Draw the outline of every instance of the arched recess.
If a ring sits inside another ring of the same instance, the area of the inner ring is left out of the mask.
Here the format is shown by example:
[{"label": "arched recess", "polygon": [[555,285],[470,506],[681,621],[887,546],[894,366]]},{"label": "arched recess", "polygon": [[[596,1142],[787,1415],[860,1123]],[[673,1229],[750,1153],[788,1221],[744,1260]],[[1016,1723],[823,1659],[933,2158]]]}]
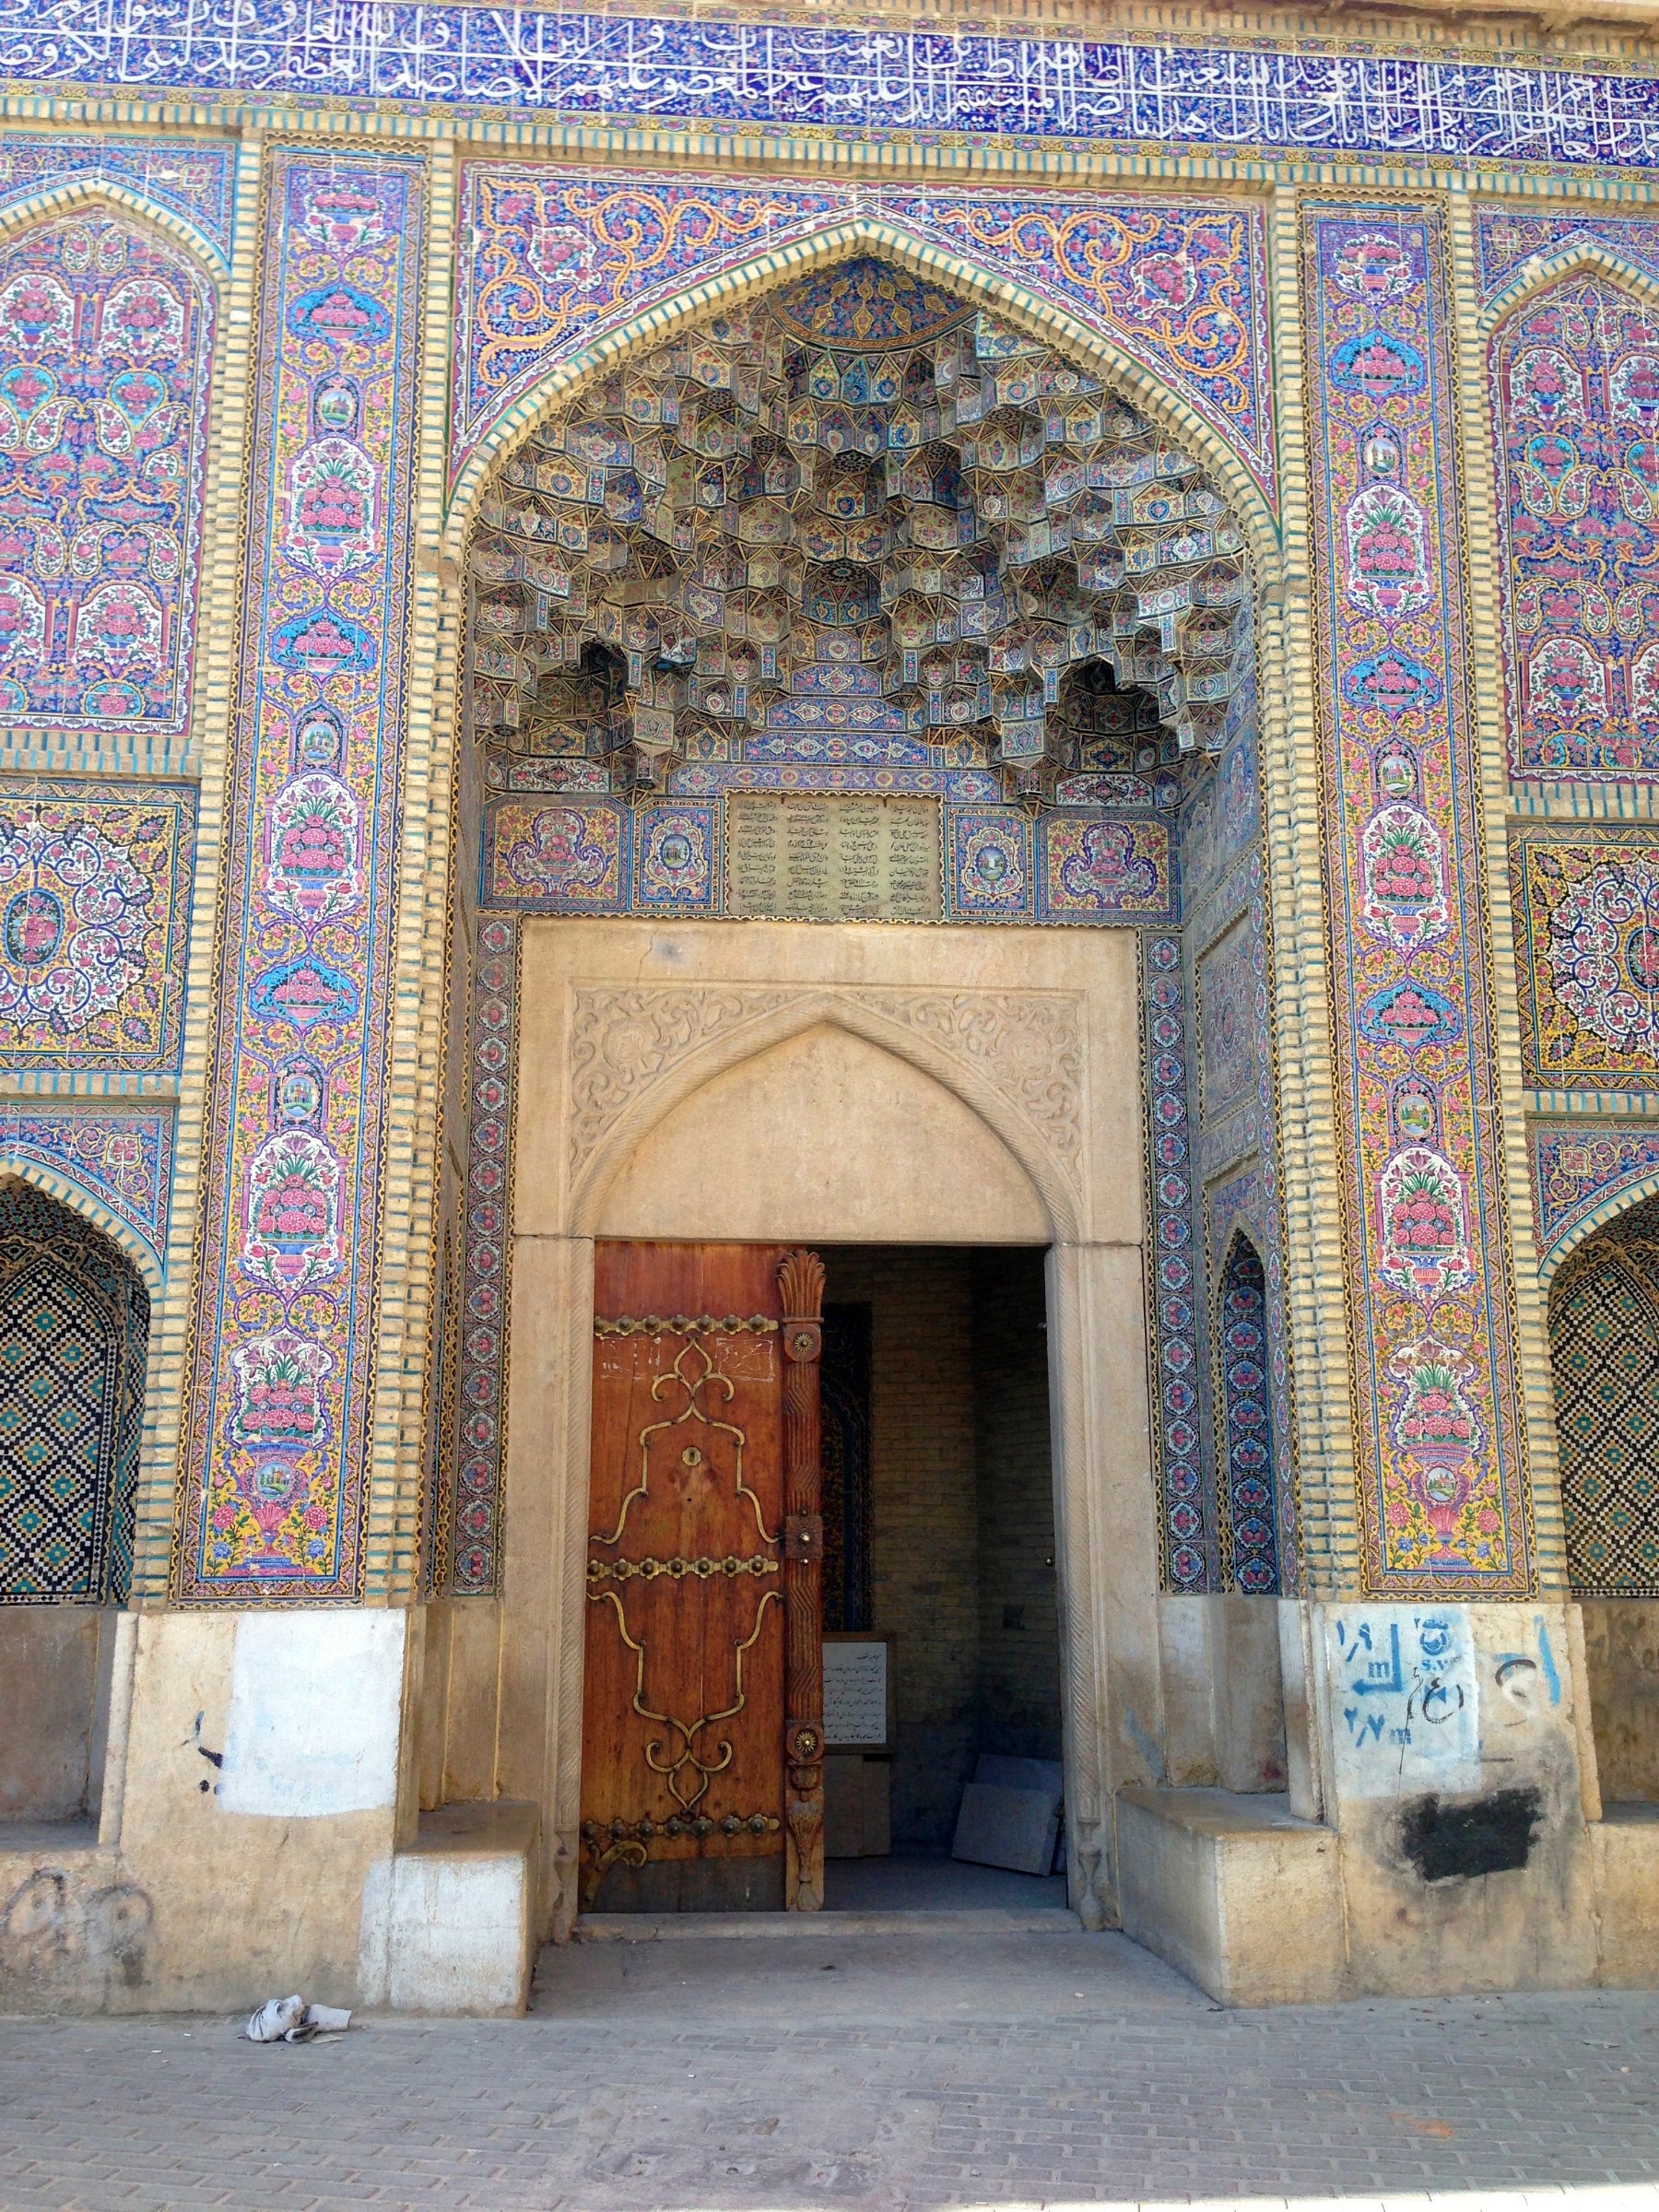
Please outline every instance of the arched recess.
[{"label": "arched recess", "polygon": [[871,1026],[821,1016],[803,1022],[702,1080],[655,1116],[625,1158],[610,1152],[611,1175],[596,1206],[595,1234],[624,1239],[691,1241],[712,1237],[756,1242],[798,1239],[811,1243],[1046,1244],[1052,1236],[1051,1217],[1035,1181],[1006,1142],[937,1072],[868,1033]]},{"label": "arched recess", "polygon": [[[1659,650],[1649,637],[1643,610],[1651,582],[1641,551],[1609,525],[1622,515],[1649,533],[1659,513],[1659,282],[1596,241],[1580,241],[1526,265],[1497,297],[1482,319],[1495,460],[1501,652],[1511,773],[1522,777],[1648,780],[1659,771]],[[1586,536],[1580,528],[1584,514],[1604,512],[1609,526]]]},{"label": "arched recess", "polygon": [[1216,1287],[1213,1325],[1218,1508],[1227,1582],[1234,1590],[1252,1595],[1277,1595],[1280,1580],[1277,1554],[1277,1495],[1268,1391],[1268,1344],[1265,1276],[1262,1257],[1251,1237],[1241,1228],[1231,1231]]},{"label": "arched recess", "polygon": [[[808,993],[689,1052],[639,1094],[606,1129],[572,1180],[570,1226],[578,1236],[624,1233],[612,1225],[611,1194],[648,1147],[653,1135],[724,1078],[781,1053],[810,1033],[841,1031],[916,1071],[924,1085],[936,1088],[956,1104],[938,1118],[968,1135],[987,1175],[998,1175],[999,1153],[1036,1204],[1025,1208],[1016,1182],[999,1176],[1003,1220],[1029,1222],[1031,1235],[1006,1241],[1072,1241],[1078,1233],[1078,1194],[1071,1172],[1022,1112],[969,1062],[880,1008],[850,994]],[[635,1205],[642,1195],[642,1177],[637,1174],[627,1202]],[[761,1085],[784,1075],[784,1064],[778,1060]],[[808,1233],[798,1226],[788,1231],[793,1238]],[[971,1135],[976,1125],[989,1144]]]},{"label": "arched recess", "polygon": [[137,1270],[111,1238],[33,1179],[0,1171],[0,1819],[75,1820],[97,1816],[116,1667],[117,1616],[130,1580],[135,1497],[147,1378],[150,1300]]},{"label": "arched recess", "polygon": [[1548,1320],[1569,1576],[1575,1596],[1659,1600],[1659,1196],[1629,1203],[1584,1239],[1553,1274],[1548,1296]]},{"label": "arched recess", "polygon": [[713,276],[619,324],[556,366],[499,417],[463,466],[453,488],[441,550],[452,559],[461,559],[483,490],[500,462],[550,416],[578,397],[583,386],[638,350],[665,345],[676,331],[713,312],[758,298],[818,269],[865,256],[891,261],[946,288],[1062,352],[1126,395],[1197,459],[1227,499],[1245,533],[1259,586],[1277,581],[1282,564],[1277,524],[1270,505],[1239,453],[1172,392],[1168,382],[1099,327],[976,265],[915,238],[892,223],[859,216]]},{"label": "arched recess", "polygon": [[1659,1189],[1630,1198],[1596,1228],[1583,1224],[1575,1248],[1556,1266],[1549,1285],[1547,1315],[1570,1587],[1582,1611],[1598,1779],[1604,1804],[1659,1801],[1659,1735],[1653,1726],[1653,1680],[1659,1665]]},{"label": "arched recess", "polygon": [[137,1270],[109,1237],[31,1180],[15,1176],[0,1182],[0,1372],[6,1383],[0,1418],[0,1606],[100,1605],[124,1601],[131,1566],[132,1518],[147,1372],[150,1300]]}]

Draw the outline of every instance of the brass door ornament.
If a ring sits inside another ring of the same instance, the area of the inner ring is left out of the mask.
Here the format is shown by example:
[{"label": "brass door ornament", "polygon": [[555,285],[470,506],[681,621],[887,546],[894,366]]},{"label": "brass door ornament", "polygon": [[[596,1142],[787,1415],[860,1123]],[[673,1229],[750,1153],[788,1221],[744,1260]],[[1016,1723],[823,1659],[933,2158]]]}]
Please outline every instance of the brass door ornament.
[{"label": "brass door ornament", "polygon": [[[647,1742],[643,1755],[650,1771],[663,1778],[684,1816],[693,1816],[714,1777],[730,1766],[734,1747],[724,1736],[707,1741],[707,1733],[746,1708],[745,1659],[760,1636],[768,1608],[781,1594],[775,1587],[759,1592],[748,1634],[733,1646],[735,1699],[724,1707],[688,1719],[653,1708],[646,1700],[647,1644],[630,1631],[623,1592],[604,1584],[636,1583],[760,1579],[780,1574],[780,1535],[766,1528],[759,1499],[744,1479],[745,1430],[718,1414],[736,1394],[700,1336],[771,1334],[780,1324],[763,1317],[664,1321],[649,1316],[597,1322],[594,1334],[604,1336],[688,1335],[670,1369],[652,1382],[651,1397],[659,1406],[680,1400],[662,1420],[645,1424],[638,1435],[638,1478],[623,1499],[615,1529],[589,1540],[607,1547],[622,1542],[634,1506],[650,1496],[653,1454],[675,1430],[701,1429],[730,1445],[735,1496],[751,1508],[759,1550],[748,1555],[622,1559],[590,1558],[587,1568],[589,1602],[608,1603],[615,1610],[618,1633],[636,1662],[632,1710],[668,1733]],[[614,1822],[588,1854],[596,1877],[618,1859],[642,1866],[654,1826],[647,1821],[620,1835]],[[728,1821],[661,1828],[663,1833],[711,1833],[719,1826],[734,1833],[747,1821]],[[700,1442],[687,1442],[679,1454],[680,1465],[692,1472],[710,1465]]]}]

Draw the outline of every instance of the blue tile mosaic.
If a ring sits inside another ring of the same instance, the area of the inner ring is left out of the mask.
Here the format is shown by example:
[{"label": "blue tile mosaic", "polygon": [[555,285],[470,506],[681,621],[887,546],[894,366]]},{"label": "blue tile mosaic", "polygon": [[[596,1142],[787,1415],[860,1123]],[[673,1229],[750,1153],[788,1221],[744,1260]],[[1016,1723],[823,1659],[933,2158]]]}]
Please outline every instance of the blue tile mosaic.
[{"label": "blue tile mosaic", "polygon": [[1300,53],[1247,47],[1154,44],[596,16],[530,6],[390,6],[380,0],[0,0],[0,75],[14,81],[110,86],[153,92],[176,88],[367,100],[397,100],[529,109],[560,116],[728,120],[754,126],[1041,135],[1123,143],[1181,144],[1643,167],[1659,161],[1659,82],[1653,76],[1467,63],[1403,54]]}]

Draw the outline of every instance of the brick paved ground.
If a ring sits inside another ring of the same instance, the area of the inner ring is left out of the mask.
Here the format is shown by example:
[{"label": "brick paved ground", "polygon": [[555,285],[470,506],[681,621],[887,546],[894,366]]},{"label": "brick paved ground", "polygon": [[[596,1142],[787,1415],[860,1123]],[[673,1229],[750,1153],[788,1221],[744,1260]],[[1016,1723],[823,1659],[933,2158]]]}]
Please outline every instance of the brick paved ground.
[{"label": "brick paved ground", "polygon": [[[799,2206],[889,2212],[1148,2199],[1392,2195],[1430,2190],[1494,2193],[1659,2181],[1659,1995],[1606,1994],[1358,2004],[1347,2008],[1227,2014],[1122,1938],[1055,1935],[702,1941],[582,1947],[547,1961],[532,2018],[501,2023],[371,2019],[341,2041],[298,2048],[248,2046],[219,2020],[0,2021],[0,2205],[5,2212],[213,2205],[297,2212],[314,2206],[578,2207],[583,2212],[790,2212]],[[1591,2204],[1659,2206],[1659,2188],[1633,2186]]]}]

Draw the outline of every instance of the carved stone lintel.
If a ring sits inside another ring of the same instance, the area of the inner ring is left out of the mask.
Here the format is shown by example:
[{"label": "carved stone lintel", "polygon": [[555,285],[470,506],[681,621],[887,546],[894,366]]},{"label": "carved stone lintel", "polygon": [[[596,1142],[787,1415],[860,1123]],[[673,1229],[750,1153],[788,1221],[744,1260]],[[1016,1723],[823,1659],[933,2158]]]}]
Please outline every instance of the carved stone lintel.
[{"label": "carved stone lintel", "polygon": [[[611,1128],[646,1092],[696,1052],[728,1040],[740,1055],[737,1031],[798,1006],[822,1007],[826,1000],[865,1011],[967,1067],[1019,1112],[1075,1183],[1082,1157],[1082,1037],[1077,1000],[1071,994],[920,990],[874,987],[818,990],[712,984],[578,989],[574,994],[571,1039],[570,1168],[578,1176]],[[816,1304],[801,1316],[818,1318]]]}]

